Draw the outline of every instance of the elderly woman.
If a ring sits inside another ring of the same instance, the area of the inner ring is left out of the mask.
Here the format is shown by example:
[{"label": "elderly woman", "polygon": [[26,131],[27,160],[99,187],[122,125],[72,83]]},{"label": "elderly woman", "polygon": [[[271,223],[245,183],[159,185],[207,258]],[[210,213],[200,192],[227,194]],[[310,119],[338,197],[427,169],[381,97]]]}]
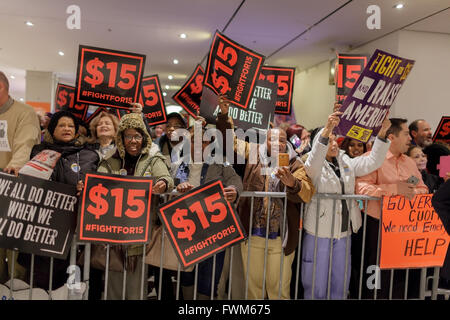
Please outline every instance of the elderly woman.
[{"label": "elderly woman", "polygon": [[119,120],[117,116],[106,111],[102,111],[90,122],[89,126],[90,128],[91,136],[88,142],[94,145],[94,148],[98,151],[101,158],[103,158],[111,152],[115,152],[115,138],[118,130]]},{"label": "elderly woman", "polygon": [[[56,164],[50,180],[75,186],[80,191],[85,174],[91,172],[95,172],[100,158],[96,152],[88,148],[84,137],[77,135],[79,124],[78,120],[72,113],[65,111],[61,111],[54,114],[49,122],[47,130],[44,135],[44,141],[40,144],[34,146],[31,153],[31,158],[47,148],[61,153],[61,157]],[[46,289],[48,289],[49,283],[50,258],[46,257],[36,256],[34,266],[34,286]],[[66,260],[54,259],[53,285],[53,289],[57,289],[65,284],[68,276],[66,272],[69,262],[69,256]],[[29,266],[30,260],[30,255],[21,255],[19,257],[19,263]]]},{"label": "elderly woman", "polygon": [[[346,299],[349,287],[350,269],[350,251],[347,245],[351,246],[350,239],[352,232],[357,232],[361,225],[361,215],[358,205],[353,201],[343,200],[334,202],[330,199],[321,199],[314,198],[306,207],[304,219],[304,230],[302,258],[302,281],[305,299],[326,299],[329,289],[331,299]],[[305,170],[319,193],[354,194],[356,177],[365,175],[374,171],[381,166],[386,156],[390,143],[386,138],[386,133],[391,123],[386,116],[374,144],[372,151],[366,156],[359,156],[352,158],[343,151],[339,150],[333,130],[339,123],[341,112],[337,111],[330,115],[326,124],[313,138],[312,150],[308,153],[305,163]],[[332,264],[331,271],[330,288],[328,288],[328,272],[330,263]],[[328,260],[332,249],[332,261]],[[313,273],[315,284],[313,293]],[[335,105],[336,111],[341,105]],[[314,260],[316,263],[314,272]],[[346,264],[348,269],[346,274]]]},{"label": "elderly woman", "polygon": [[[137,176],[149,176],[155,178],[152,193],[158,194],[173,190],[173,180],[170,175],[164,158],[157,145],[153,144],[141,115],[136,113],[130,113],[122,117],[119,125],[115,141],[117,149],[115,153],[103,159],[100,163],[98,171],[104,173]],[[125,249],[127,258],[125,265],[126,269],[127,282],[126,287],[126,299],[134,300],[140,298],[140,284],[142,273],[142,263],[143,245],[135,245],[133,246],[113,246],[112,250],[116,250],[121,255],[125,258]],[[123,272],[114,271],[110,271],[108,282],[108,299],[122,299]],[[152,212],[154,218],[157,212]],[[153,204],[158,200],[154,199]],[[153,205],[153,209],[157,207]]]}]

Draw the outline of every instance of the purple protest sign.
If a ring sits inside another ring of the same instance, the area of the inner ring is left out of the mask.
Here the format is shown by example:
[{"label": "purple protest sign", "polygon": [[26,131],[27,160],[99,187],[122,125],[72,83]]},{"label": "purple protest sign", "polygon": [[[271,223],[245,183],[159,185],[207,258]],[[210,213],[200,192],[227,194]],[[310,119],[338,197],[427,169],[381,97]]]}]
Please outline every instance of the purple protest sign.
[{"label": "purple protest sign", "polygon": [[335,131],[339,135],[346,136],[363,142],[367,142],[371,136],[377,134],[385,117],[413,66],[415,61],[396,56],[386,52],[377,49],[374,53],[358,79],[356,83],[344,101],[340,109],[343,113],[339,124]]}]

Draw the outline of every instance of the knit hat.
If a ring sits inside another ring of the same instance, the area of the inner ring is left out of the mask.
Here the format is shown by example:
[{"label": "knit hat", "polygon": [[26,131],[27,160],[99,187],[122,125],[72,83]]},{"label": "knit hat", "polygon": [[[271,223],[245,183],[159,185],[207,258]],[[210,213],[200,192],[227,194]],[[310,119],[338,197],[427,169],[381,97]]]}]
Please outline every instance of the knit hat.
[{"label": "knit hat", "polygon": [[75,133],[77,133],[79,128],[79,122],[78,118],[70,112],[66,111],[59,111],[52,115],[51,119],[48,125],[47,129],[51,135],[52,137],[53,135],[56,127],[60,118],[65,117],[67,117],[73,119],[75,126]]}]

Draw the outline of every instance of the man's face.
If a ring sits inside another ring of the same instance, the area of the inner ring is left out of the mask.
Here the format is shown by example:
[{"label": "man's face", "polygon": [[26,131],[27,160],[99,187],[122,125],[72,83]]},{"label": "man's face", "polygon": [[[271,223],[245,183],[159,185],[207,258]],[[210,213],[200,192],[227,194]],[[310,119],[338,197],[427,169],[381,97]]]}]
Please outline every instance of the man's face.
[{"label": "man's face", "polygon": [[390,134],[389,136],[391,139],[391,145],[394,149],[395,151],[403,154],[407,151],[410,145],[411,141],[412,140],[410,135],[409,134],[409,130],[405,122],[401,126],[402,130],[399,132],[397,136],[394,134]]},{"label": "man's face", "polygon": [[267,151],[268,155],[271,155],[271,151],[273,147],[275,151],[277,149],[279,153],[284,153],[286,150],[287,140],[287,136],[285,131],[277,128],[273,129],[270,129],[267,134]]},{"label": "man's face", "polygon": [[432,133],[430,125],[425,121],[419,121],[418,124],[418,131],[416,132],[412,131],[412,134],[417,145],[421,146],[423,148],[432,144]]},{"label": "man's face", "polygon": [[168,138],[170,140],[171,140],[173,132],[176,130],[184,127],[182,123],[178,118],[174,117],[173,117],[168,120],[165,130]]}]

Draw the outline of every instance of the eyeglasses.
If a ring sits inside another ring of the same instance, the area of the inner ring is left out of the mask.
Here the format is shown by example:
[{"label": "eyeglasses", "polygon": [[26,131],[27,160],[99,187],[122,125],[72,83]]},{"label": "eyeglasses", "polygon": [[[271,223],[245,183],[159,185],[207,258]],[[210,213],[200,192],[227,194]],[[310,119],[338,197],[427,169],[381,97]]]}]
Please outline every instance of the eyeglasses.
[{"label": "eyeglasses", "polygon": [[136,135],[134,136],[130,135],[126,135],[125,134],[124,139],[128,141],[132,141],[134,138],[137,142],[142,141],[143,137],[140,135]]}]

